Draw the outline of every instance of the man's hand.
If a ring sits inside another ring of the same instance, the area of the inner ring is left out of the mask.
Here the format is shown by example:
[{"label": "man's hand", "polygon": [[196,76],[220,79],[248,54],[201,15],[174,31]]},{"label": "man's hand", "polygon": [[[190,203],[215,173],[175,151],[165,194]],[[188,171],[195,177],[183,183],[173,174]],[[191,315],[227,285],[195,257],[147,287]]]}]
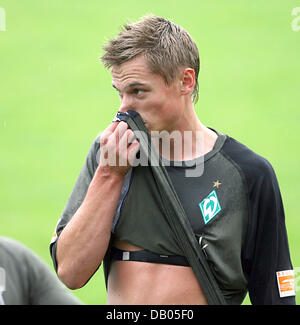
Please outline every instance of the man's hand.
[{"label": "man's hand", "polygon": [[134,160],[139,149],[139,143],[136,139],[134,140],[134,135],[133,131],[129,128],[128,124],[122,121],[123,122],[115,122],[110,125],[101,135],[100,140],[100,161],[99,166],[103,167],[106,166],[105,171],[109,173],[126,174],[128,170],[132,167]]}]

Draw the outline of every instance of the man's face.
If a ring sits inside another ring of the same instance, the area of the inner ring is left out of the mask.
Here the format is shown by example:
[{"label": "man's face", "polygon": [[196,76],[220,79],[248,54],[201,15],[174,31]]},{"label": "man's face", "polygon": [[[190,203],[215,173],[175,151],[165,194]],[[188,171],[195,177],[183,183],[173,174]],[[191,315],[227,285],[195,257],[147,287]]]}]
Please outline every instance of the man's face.
[{"label": "man's face", "polygon": [[111,71],[112,77],[112,85],[119,93],[121,104],[119,111],[124,112],[128,110],[133,110],[139,113],[144,121],[149,131],[159,131],[166,130],[170,132],[177,129],[179,123],[183,113],[180,91],[180,80],[175,79],[171,84],[167,85],[163,77],[150,71],[148,67],[146,59],[142,56],[138,56],[124,63],[119,66],[113,67]]}]

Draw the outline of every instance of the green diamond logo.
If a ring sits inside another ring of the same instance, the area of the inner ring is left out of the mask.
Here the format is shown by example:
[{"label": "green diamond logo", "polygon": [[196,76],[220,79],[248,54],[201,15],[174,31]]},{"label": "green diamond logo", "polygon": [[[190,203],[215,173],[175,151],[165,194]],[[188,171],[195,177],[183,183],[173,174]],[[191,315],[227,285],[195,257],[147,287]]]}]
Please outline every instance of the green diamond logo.
[{"label": "green diamond logo", "polygon": [[214,190],[204,199],[199,204],[199,206],[203,216],[204,222],[206,224],[218,214],[221,210],[221,208],[217,194],[215,190]]}]

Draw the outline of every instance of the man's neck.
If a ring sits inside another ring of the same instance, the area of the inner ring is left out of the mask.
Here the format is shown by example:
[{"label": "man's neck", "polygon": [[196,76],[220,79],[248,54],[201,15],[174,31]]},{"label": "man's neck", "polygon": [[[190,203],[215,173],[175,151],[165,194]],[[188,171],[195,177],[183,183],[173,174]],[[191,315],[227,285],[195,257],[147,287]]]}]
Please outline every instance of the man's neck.
[{"label": "man's neck", "polygon": [[158,132],[152,136],[153,143],[161,156],[166,159],[172,161],[192,160],[196,158],[204,155],[213,149],[213,148],[218,136],[215,132],[206,127],[202,124],[193,109],[193,116],[187,116],[180,121],[178,128],[171,131],[164,131]]}]

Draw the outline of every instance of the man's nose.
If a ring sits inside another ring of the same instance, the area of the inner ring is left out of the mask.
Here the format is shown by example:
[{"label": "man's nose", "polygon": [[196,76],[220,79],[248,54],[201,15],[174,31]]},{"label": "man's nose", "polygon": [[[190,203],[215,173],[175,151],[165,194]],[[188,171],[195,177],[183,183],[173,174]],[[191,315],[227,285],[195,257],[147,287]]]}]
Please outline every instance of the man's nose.
[{"label": "man's nose", "polygon": [[125,112],[129,110],[134,110],[134,107],[133,102],[131,96],[125,95],[123,95],[121,99],[121,104],[119,110],[121,112]]}]

